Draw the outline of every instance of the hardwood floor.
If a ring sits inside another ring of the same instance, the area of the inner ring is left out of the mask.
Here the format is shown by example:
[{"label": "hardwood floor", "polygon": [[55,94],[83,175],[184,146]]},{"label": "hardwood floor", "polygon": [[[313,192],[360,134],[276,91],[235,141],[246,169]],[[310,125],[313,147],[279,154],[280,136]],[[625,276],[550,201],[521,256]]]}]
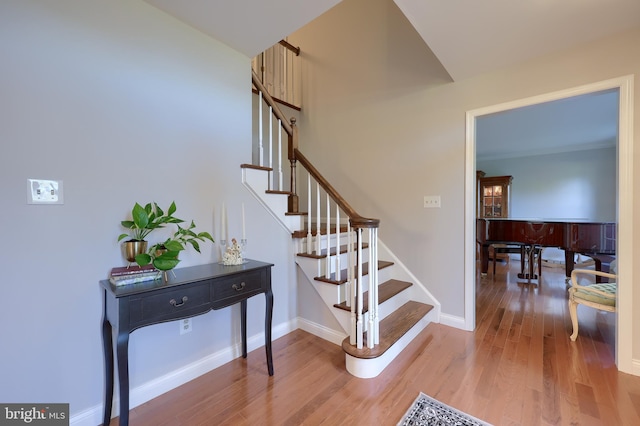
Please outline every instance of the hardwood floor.
[{"label": "hardwood floor", "polygon": [[237,359],[131,411],[130,424],[138,425],[395,425],[421,391],[443,402],[496,425],[640,425],[640,378],[618,372],[614,362],[615,315],[579,306],[580,333],[576,343],[569,340],[571,329],[563,270],[544,267],[540,285],[518,283],[516,274],[519,261],[510,264],[498,264],[496,275],[477,280],[477,327],[475,332],[467,332],[438,324],[430,324],[409,347],[380,375],[373,379],[358,379],[348,374],[344,367],[344,355],[341,348],[300,330],[278,339],[273,343],[275,376],[268,377],[263,347],[250,353],[247,359]]}]

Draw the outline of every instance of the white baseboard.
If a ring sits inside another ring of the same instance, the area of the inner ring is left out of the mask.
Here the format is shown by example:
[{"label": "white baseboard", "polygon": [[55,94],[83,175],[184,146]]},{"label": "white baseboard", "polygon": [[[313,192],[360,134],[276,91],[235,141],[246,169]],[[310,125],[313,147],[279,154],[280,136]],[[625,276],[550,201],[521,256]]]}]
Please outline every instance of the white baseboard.
[{"label": "white baseboard", "polygon": [[[133,408],[182,385],[206,373],[227,363],[240,356],[241,352],[240,344],[236,344],[200,359],[183,367],[140,385],[130,390],[130,408]],[[103,409],[103,404],[101,403],[71,416],[69,425],[78,426],[94,426],[102,423]],[[297,328],[294,320],[277,326],[272,329],[272,340],[284,336]],[[264,332],[247,338],[247,348],[249,352],[264,346]],[[112,412],[112,416],[119,416],[119,398],[115,393]]]},{"label": "white baseboard", "polygon": [[341,346],[344,339],[347,335],[342,332],[331,329],[319,324],[312,322],[300,317],[296,318],[297,324],[297,328],[299,328],[318,337],[335,344]]},{"label": "white baseboard", "polygon": [[449,326],[463,330],[465,330],[465,321],[463,317],[455,316],[447,314],[440,313],[440,324]]},{"label": "white baseboard", "polygon": [[631,362],[632,368],[631,374],[636,376],[640,376],[640,359],[632,359],[632,364]]}]

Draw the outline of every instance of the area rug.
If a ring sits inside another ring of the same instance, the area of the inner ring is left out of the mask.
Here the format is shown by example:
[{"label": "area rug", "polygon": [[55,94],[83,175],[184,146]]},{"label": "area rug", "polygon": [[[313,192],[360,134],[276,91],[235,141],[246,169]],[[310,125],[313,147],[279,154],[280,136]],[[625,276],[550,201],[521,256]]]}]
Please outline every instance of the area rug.
[{"label": "area rug", "polygon": [[491,426],[490,424],[457,410],[430,397],[421,392],[407,412],[406,412],[401,421],[397,423],[397,426]]}]

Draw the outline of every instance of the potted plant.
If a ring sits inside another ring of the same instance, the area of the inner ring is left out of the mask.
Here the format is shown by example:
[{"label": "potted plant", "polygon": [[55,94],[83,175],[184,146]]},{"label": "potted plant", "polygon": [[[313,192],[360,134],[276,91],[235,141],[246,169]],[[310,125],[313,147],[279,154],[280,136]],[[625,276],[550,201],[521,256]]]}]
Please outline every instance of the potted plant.
[{"label": "potted plant", "polygon": [[177,224],[178,229],[173,235],[164,242],[153,245],[147,253],[140,254],[135,257],[136,261],[141,267],[151,263],[157,269],[163,271],[167,271],[175,268],[180,261],[178,258],[180,252],[187,249],[189,245],[193,247],[200,254],[200,242],[205,242],[205,240],[214,241],[210,233],[206,232],[202,232],[196,233],[194,230],[196,226],[193,220],[188,228],[183,228]]},{"label": "potted plant", "polygon": [[172,203],[166,213],[155,202],[146,204],[143,208],[139,203],[136,202],[132,210],[132,220],[121,221],[121,225],[125,228],[129,229],[129,233],[124,233],[118,236],[118,242],[128,237],[130,238],[124,243],[125,256],[129,262],[135,262],[137,255],[145,253],[147,249],[147,243],[146,238],[153,230],[162,228],[167,224],[173,223],[177,224],[185,221],[173,216],[176,210],[175,202]]}]

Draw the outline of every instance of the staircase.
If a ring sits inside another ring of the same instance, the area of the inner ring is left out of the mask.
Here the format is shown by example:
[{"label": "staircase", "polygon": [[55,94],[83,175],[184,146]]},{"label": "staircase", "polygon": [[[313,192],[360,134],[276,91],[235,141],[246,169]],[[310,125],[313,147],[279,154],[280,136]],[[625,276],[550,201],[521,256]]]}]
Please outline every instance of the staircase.
[{"label": "staircase", "polygon": [[[342,342],[347,370],[356,377],[365,378],[375,377],[432,321],[439,322],[440,304],[417,280],[378,238],[379,220],[359,216],[298,149],[296,121],[288,122],[271,97],[265,90],[254,72],[253,84],[258,93],[260,109],[259,119],[263,118],[263,101],[268,110],[264,115],[268,117],[269,127],[267,134],[269,152],[282,152],[281,131],[287,135],[287,157],[290,163],[290,188],[283,189],[281,167],[274,169],[274,164],[242,164],[243,183],[281,225],[291,233],[296,255],[294,260],[319,296],[329,308],[346,335]],[[298,174],[306,173],[306,191],[298,191]],[[260,163],[265,156],[263,152],[263,126],[260,125],[259,139]],[[307,212],[300,212],[300,199],[306,200]],[[277,138],[271,127],[273,120],[277,120]],[[299,164],[303,166],[299,172],[295,167]]]}]

